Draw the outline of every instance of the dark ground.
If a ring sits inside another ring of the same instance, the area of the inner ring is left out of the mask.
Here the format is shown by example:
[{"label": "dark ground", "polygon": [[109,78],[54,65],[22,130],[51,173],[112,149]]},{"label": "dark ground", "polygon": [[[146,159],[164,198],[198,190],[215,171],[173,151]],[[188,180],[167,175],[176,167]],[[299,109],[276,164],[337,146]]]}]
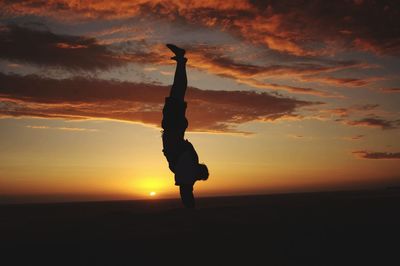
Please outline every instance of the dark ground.
[{"label": "dark ground", "polygon": [[209,198],[198,199],[198,209],[193,211],[182,209],[179,200],[168,200],[101,202],[17,205],[0,205],[0,265],[206,265],[396,265],[400,265],[400,190],[383,190],[382,191],[338,192],[257,196]]}]

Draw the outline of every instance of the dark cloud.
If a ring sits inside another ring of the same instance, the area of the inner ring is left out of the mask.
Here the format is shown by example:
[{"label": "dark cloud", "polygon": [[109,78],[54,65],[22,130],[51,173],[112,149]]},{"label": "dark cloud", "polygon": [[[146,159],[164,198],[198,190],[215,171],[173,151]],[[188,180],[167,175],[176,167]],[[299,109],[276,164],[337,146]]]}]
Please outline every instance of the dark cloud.
[{"label": "dark cloud", "polygon": [[15,25],[0,26],[0,58],[19,62],[30,63],[47,66],[53,66],[81,70],[85,70],[106,69],[123,64],[124,60],[121,59],[105,46],[98,44],[94,38],[89,38],[80,36],[62,35],[58,35],[48,31],[30,28],[22,27]]},{"label": "dark cloud", "polygon": [[[144,123],[159,126],[161,119],[161,109],[164,102],[164,98],[168,95],[169,87],[153,84],[135,83],[103,80],[79,78],[56,80],[32,75],[24,76],[0,74],[0,111],[2,116],[28,116],[73,119],[104,118]],[[265,93],[260,93],[245,91],[207,91],[189,87],[187,94],[188,107],[188,116],[190,123],[190,130],[200,131],[237,132],[236,127],[240,124],[251,121],[270,121],[287,117],[296,117],[296,110],[301,107],[316,104],[291,98],[278,97]]]},{"label": "dark cloud", "polygon": [[365,135],[357,135],[349,137],[344,137],[341,139],[349,141],[354,141],[359,140],[365,137]]},{"label": "dark cloud", "polygon": [[361,150],[363,151],[357,151],[351,152],[355,155],[361,158],[368,159],[400,159],[400,152],[391,153],[389,152],[372,152]]},{"label": "dark cloud", "polygon": [[385,130],[395,129],[399,128],[400,124],[400,119],[394,119],[390,117],[383,117],[375,115],[380,113],[383,115],[387,114],[387,113],[376,108],[381,106],[378,104],[362,104],[360,105],[353,105],[348,107],[344,107],[336,108],[332,109],[320,110],[316,118],[325,119],[333,119],[333,121],[339,122],[346,125],[355,126],[359,126],[375,128],[379,128]]},{"label": "dark cloud", "polygon": [[357,135],[350,138],[353,140],[358,140],[364,137],[364,135]]},{"label": "dark cloud", "polygon": [[364,118],[359,120],[351,121],[346,121],[347,125],[358,126],[377,127],[385,130],[388,129],[393,129],[397,128],[399,124],[399,120],[388,120],[381,118],[376,117],[372,117],[370,118]]},{"label": "dark cloud", "polygon": [[367,111],[373,110],[380,106],[379,104],[366,104],[362,105],[355,105],[353,108],[354,110]]},{"label": "dark cloud", "polygon": [[311,44],[323,43],[327,46],[324,48],[329,50],[329,46],[339,49],[343,49],[347,47],[368,51],[380,54],[395,54],[399,55],[400,49],[400,29],[394,25],[400,25],[400,4],[397,0],[381,1],[368,0],[362,1],[348,1],[344,0],[338,1],[281,1],[277,0],[269,1],[263,1],[253,1],[254,5],[259,7],[263,7],[264,12],[280,16],[279,22],[276,27],[277,32],[282,31],[284,37],[300,47],[306,52],[315,47]]}]

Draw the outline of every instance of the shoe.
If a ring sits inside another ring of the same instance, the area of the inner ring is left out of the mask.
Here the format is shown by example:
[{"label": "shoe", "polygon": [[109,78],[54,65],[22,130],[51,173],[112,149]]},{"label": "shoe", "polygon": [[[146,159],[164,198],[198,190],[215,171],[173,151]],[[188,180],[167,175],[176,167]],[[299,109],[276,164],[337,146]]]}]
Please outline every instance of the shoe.
[{"label": "shoe", "polygon": [[175,60],[184,58],[185,52],[185,50],[176,46],[172,44],[166,44],[166,45],[175,55],[176,56],[172,57],[173,58],[170,58]]}]

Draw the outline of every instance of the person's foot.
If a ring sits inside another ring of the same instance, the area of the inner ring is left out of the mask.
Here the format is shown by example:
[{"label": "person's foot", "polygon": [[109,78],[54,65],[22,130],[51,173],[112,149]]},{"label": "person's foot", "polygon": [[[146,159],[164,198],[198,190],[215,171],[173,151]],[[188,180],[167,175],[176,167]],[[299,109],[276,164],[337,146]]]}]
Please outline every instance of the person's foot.
[{"label": "person's foot", "polygon": [[175,45],[171,44],[166,44],[166,45],[175,55],[176,56],[170,58],[176,60],[184,59],[185,51],[184,49],[180,48]]}]

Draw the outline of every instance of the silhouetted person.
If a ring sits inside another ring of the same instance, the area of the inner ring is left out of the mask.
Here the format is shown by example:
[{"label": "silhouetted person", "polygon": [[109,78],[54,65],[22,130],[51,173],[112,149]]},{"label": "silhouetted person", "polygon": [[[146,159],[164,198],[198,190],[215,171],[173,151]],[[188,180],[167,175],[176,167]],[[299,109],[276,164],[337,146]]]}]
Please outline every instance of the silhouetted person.
[{"label": "silhouetted person", "polygon": [[198,156],[193,146],[189,141],[184,139],[185,130],[188,126],[188,121],[185,116],[187,104],[184,100],[187,84],[186,66],[187,58],[184,57],[186,51],[171,44],[167,44],[167,47],[176,55],[170,59],[174,59],[177,63],[173,84],[171,88],[169,97],[165,97],[165,104],[163,110],[163,117],[162,124],[163,132],[162,136],[163,144],[163,152],[168,161],[170,170],[175,174],[175,185],[180,186],[180,196],[185,207],[190,208],[195,208],[195,201],[193,193],[193,189],[194,183],[198,180],[207,180],[209,175],[207,166],[203,164],[199,164]]}]

